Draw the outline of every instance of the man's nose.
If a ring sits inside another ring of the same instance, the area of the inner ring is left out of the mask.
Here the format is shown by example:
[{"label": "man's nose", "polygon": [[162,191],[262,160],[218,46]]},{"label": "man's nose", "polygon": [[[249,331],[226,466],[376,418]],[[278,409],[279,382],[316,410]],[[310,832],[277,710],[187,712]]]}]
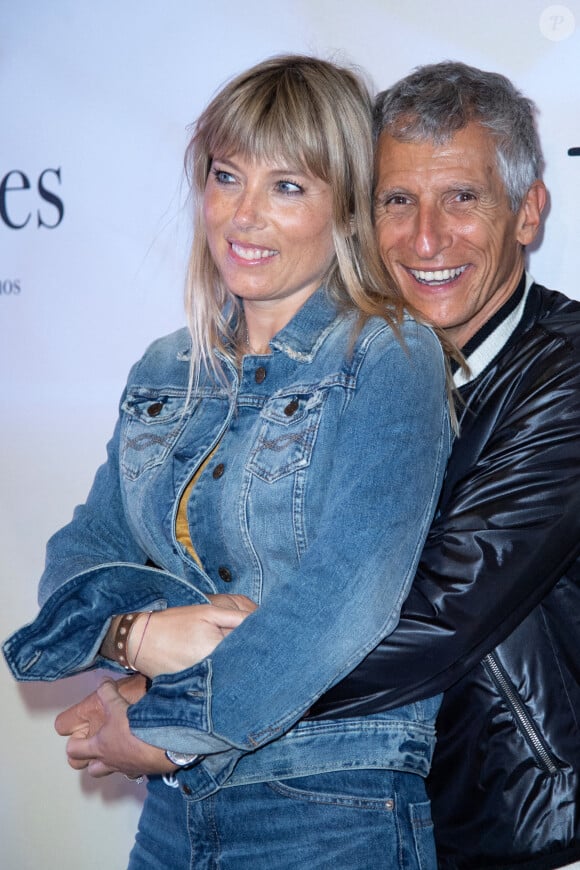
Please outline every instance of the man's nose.
[{"label": "man's nose", "polygon": [[451,244],[451,237],[445,216],[433,205],[419,207],[416,218],[414,243],[415,253],[422,259],[433,259]]}]

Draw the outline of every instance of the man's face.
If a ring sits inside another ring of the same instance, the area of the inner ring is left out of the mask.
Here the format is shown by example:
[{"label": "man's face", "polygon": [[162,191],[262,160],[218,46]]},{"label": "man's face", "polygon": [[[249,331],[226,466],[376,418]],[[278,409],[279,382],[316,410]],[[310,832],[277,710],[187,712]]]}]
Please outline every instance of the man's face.
[{"label": "man's face", "polygon": [[461,348],[503,304],[516,288],[524,266],[523,246],[530,243],[536,235],[545,198],[545,190],[541,182],[534,183],[517,214],[511,212],[503,183],[497,170],[494,140],[486,129],[474,122],[457,132],[445,145],[434,145],[431,141],[402,142],[383,132],[378,141],[376,160],[375,217],[377,237],[382,258],[407,301],[434,323],[444,328]]}]

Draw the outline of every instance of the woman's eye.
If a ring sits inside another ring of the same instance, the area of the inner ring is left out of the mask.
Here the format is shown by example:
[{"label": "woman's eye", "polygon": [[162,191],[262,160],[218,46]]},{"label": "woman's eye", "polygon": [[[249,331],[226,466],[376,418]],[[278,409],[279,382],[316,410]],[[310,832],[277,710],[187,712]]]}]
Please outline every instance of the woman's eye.
[{"label": "woman's eye", "polygon": [[213,168],[212,173],[217,183],[222,184],[229,184],[234,182],[235,180],[233,175],[225,170],[217,168]]},{"label": "woman's eye", "polygon": [[287,180],[281,180],[277,183],[277,187],[280,192],[288,194],[301,193],[303,192],[303,188],[298,184],[294,182]]}]

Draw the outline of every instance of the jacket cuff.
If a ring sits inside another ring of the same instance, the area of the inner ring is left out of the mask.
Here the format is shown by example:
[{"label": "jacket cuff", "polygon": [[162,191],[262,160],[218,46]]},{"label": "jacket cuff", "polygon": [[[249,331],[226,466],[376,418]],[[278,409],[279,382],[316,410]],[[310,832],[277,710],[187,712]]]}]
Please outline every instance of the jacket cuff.
[{"label": "jacket cuff", "polygon": [[129,723],[132,731],[139,739],[156,746],[178,752],[206,755],[224,752],[232,748],[232,744],[212,731],[211,710],[211,688],[212,672],[210,659],[204,659],[193,667],[174,674],[163,674],[154,678],[150,690],[128,710]]},{"label": "jacket cuff", "polygon": [[3,652],[10,670],[16,679],[23,681],[54,681],[91,668],[104,666],[120,670],[119,666],[98,654],[113,615],[130,611],[149,610],[161,610],[176,606],[208,603],[206,596],[183,579],[154,568],[126,563],[113,563],[95,567],[74,577],[50,596],[34,621],[15,632],[3,645]]}]

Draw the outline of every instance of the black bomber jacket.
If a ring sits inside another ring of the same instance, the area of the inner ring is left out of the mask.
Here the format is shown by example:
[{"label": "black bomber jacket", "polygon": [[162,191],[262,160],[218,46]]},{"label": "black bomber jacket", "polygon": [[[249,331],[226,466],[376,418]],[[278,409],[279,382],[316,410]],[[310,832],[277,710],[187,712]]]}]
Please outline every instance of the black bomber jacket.
[{"label": "black bomber jacket", "polygon": [[444,691],[438,723],[438,739],[428,783],[441,870],[484,868],[555,868],[580,858],[580,303],[532,283],[517,327],[473,379],[461,388],[461,434],[454,444],[438,509],[415,580],[397,629],[349,676],[319,700],[309,715],[324,718],[352,716],[397,707]]}]

